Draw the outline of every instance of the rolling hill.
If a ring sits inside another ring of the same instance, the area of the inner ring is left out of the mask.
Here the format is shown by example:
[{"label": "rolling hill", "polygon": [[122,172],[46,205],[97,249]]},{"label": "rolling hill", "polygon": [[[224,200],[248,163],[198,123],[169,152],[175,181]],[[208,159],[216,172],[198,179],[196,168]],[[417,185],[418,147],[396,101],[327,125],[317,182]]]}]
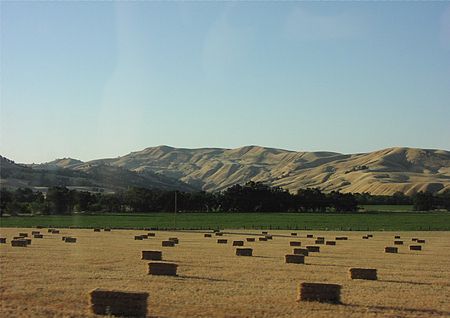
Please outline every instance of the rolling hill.
[{"label": "rolling hill", "polygon": [[138,179],[143,178],[155,187],[174,186],[191,190],[200,189],[207,191],[219,191],[237,183],[244,183],[251,180],[263,182],[275,186],[280,186],[293,192],[300,188],[319,187],[325,191],[338,190],[344,192],[368,192],[372,194],[392,194],[398,191],[410,194],[420,191],[442,192],[450,188],[450,151],[410,148],[390,148],[368,153],[350,154],[343,154],[331,152],[300,152],[256,146],[249,146],[233,149],[211,148],[189,149],[158,146],[131,153],[121,157],[83,162],[68,158],[62,159],[39,165],[35,165],[29,168],[50,171],[69,171],[97,177],[93,179],[108,184],[120,183],[121,188],[127,181],[131,185],[143,185]]}]

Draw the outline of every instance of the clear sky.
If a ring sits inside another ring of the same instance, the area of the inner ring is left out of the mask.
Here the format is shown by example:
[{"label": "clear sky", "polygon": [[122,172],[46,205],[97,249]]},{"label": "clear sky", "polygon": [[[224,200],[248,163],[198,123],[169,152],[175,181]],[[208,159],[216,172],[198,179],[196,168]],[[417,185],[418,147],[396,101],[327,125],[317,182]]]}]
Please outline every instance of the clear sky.
[{"label": "clear sky", "polygon": [[444,2],[219,2],[12,2],[1,1],[1,85],[0,154],[18,162],[41,162],[66,157],[88,160],[122,155],[151,146],[164,145],[189,148],[210,147],[234,148],[246,145],[257,145],[301,151],[327,150],[347,153],[364,152],[395,146],[450,149],[450,2]]}]

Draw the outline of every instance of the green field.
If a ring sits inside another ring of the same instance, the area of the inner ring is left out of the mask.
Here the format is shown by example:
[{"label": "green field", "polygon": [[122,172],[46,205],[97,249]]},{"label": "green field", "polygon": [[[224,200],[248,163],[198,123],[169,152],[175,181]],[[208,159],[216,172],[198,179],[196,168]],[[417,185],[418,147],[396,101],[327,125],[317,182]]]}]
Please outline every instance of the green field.
[{"label": "green field", "polygon": [[362,212],[409,212],[413,212],[413,205],[363,205],[359,206]]},{"label": "green field", "polygon": [[361,213],[324,214],[320,213],[178,213],[174,221],[174,213],[120,214],[85,215],[57,216],[5,217],[0,218],[0,227],[34,227],[38,225],[48,227],[101,227],[124,228],[146,228],[167,229],[171,228],[184,229],[213,229],[217,228],[250,229],[300,229],[323,230],[388,230],[392,231],[441,230],[450,230],[450,212],[406,212],[402,213],[394,212],[366,212]]}]

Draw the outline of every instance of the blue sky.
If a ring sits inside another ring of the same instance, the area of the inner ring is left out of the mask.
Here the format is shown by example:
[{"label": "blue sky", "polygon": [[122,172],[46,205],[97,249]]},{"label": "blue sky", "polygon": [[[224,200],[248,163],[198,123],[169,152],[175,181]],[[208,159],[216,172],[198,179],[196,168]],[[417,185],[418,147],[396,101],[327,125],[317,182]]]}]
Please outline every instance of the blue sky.
[{"label": "blue sky", "polygon": [[117,156],[148,147],[164,144],[179,147],[221,147],[232,148],[248,145],[257,145],[301,151],[327,150],[347,153],[364,152],[395,146],[450,149],[450,2],[444,2],[219,2],[7,2],[1,1],[1,71],[0,154],[19,162],[41,162],[63,157],[72,157],[84,160]]}]

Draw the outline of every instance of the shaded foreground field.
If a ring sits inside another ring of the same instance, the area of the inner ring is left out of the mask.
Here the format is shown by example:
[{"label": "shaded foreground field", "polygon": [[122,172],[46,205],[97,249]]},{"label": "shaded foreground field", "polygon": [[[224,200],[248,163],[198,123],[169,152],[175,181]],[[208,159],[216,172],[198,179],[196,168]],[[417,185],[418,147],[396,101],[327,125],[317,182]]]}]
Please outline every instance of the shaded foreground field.
[{"label": "shaded foreground field", "polygon": [[[297,231],[300,237],[289,237],[290,231],[269,231],[275,235],[272,241],[251,243],[245,242],[245,246],[253,248],[253,257],[237,257],[230,241],[253,236],[242,232],[261,233],[254,231],[228,231],[236,234],[223,234],[229,241],[227,245],[216,244],[216,237],[204,238],[202,233],[170,232],[157,231],[156,237],[136,242],[133,236],[147,232],[131,230],[114,230],[110,232],[95,232],[91,230],[62,229],[60,234],[49,234],[43,230],[44,239],[33,239],[30,246],[23,248],[10,247],[9,240],[20,232],[31,233],[31,229],[0,228],[1,236],[8,237],[8,244],[0,244],[1,296],[0,311],[3,317],[95,317],[88,312],[87,292],[96,287],[146,292],[150,294],[148,308],[150,317],[441,317],[450,317],[450,232],[372,232],[373,239],[363,240],[361,236],[367,233],[343,232]],[[337,305],[308,302],[296,303],[297,287],[300,282],[321,282],[342,284],[342,305]],[[336,246],[321,245],[321,252],[307,257],[304,264],[284,264],[284,255],[293,252],[288,241],[299,240],[303,246],[314,243],[314,239],[305,238],[307,232],[333,240],[335,236],[349,236],[349,241],[338,241]],[[178,277],[152,276],[147,274],[147,261],[140,260],[142,250],[162,250],[164,260],[179,264]],[[378,268],[379,281],[350,280],[347,273],[350,267]],[[407,245],[399,246],[399,254],[384,254],[384,247],[392,245],[396,234],[400,235]],[[408,247],[413,237],[424,238],[423,251],[409,251]],[[170,237],[179,237],[180,243],[175,247],[161,247],[161,241]],[[64,243],[60,237],[71,235],[79,240],[74,244]]]},{"label": "shaded foreground field", "polygon": [[450,230],[450,212],[370,212],[365,213],[342,213],[338,214],[310,213],[177,213],[175,220],[173,213],[123,214],[85,215],[55,216],[9,217],[0,217],[0,227],[33,227],[38,225],[52,227],[101,227],[124,228],[146,228],[151,227],[161,229],[213,229],[218,228],[265,229],[302,229],[325,230],[401,230],[406,231],[429,230]]}]

